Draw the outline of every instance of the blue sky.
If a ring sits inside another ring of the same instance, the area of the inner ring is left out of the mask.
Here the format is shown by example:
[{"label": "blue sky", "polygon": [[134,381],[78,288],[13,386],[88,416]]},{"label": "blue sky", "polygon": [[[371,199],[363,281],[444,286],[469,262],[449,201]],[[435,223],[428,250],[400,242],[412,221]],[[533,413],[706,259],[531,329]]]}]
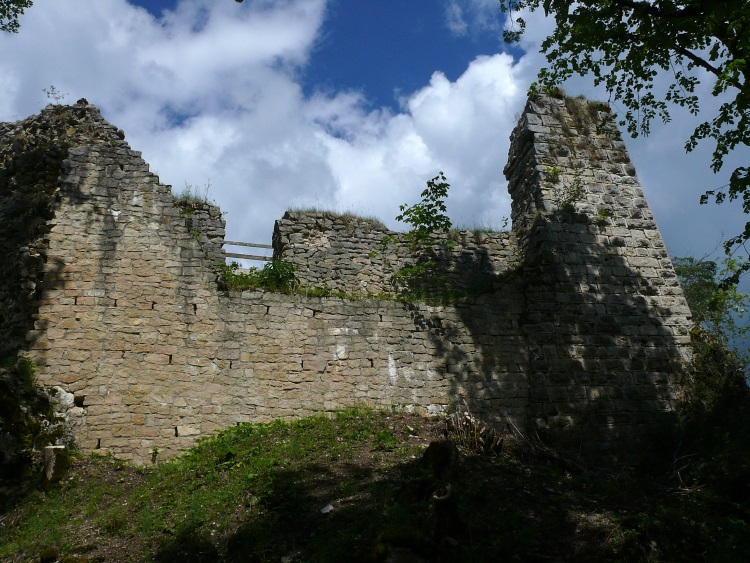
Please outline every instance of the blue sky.
[{"label": "blue sky", "polygon": [[313,91],[319,88],[335,90],[360,89],[373,106],[382,106],[397,110],[399,97],[417,90],[429,81],[432,74],[439,69],[453,82],[464,72],[470,61],[480,54],[494,55],[502,46],[498,31],[501,20],[499,9],[491,14],[497,27],[478,29],[471,34],[457,35],[447,30],[445,10],[449,4],[438,0],[381,0],[377,2],[365,0],[336,0],[329,5],[324,31],[303,76],[306,91]]},{"label": "blue sky", "polygon": [[[479,55],[492,55],[503,50],[510,50],[502,41],[500,32],[503,18],[495,0],[467,4],[467,16],[471,18],[477,10],[482,10],[481,17],[488,20],[460,34],[450,31],[448,19],[451,5],[461,6],[446,0],[330,0],[327,4],[323,26],[312,50],[310,59],[300,72],[301,83],[307,95],[320,91],[359,90],[373,107],[387,107],[396,112],[399,108],[399,97],[422,88],[437,68],[454,82],[464,71],[470,61]],[[132,4],[143,7],[158,19],[167,10],[174,10],[179,0],[132,0]]]},{"label": "blue sky", "polygon": [[[538,13],[528,17],[529,31],[521,45],[511,51],[501,42],[503,19],[496,0],[247,0],[241,5],[231,0],[37,0],[23,17],[19,35],[0,34],[0,120],[13,121],[37,112],[49,101],[41,90],[52,84],[73,102],[82,96],[98,106],[107,119],[125,131],[132,148],[141,151],[161,180],[178,192],[188,184],[208,193],[226,212],[228,238],[268,243],[274,223],[290,207],[311,206],[376,215],[393,227],[399,204],[416,201],[427,180],[443,170],[452,186],[448,201],[450,216],[457,225],[499,227],[509,212],[509,198],[502,172],[507,156],[509,135],[524,104],[526,90],[544,62],[537,49],[552,24]],[[734,155],[721,175],[710,173],[710,145],[687,157],[682,148],[697,120],[678,111],[669,127],[655,126],[651,137],[626,141],[670,252],[675,256],[711,254],[723,238],[740,231],[746,219],[736,205],[699,206],[701,192],[724,185],[731,167],[749,155]],[[587,79],[575,79],[565,86],[569,93],[605,98]],[[707,115],[717,104],[708,97]]]}]

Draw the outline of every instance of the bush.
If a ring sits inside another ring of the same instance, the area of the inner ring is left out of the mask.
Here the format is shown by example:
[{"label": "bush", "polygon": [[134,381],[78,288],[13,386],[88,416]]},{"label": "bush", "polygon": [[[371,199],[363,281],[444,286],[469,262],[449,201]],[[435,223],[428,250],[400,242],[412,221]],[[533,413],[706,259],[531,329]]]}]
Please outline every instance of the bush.
[{"label": "bush", "polygon": [[234,261],[230,265],[222,264],[217,265],[218,282],[220,289],[239,291],[247,289],[264,289],[273,291],[286,292],[292,291],[299,286],[299,282],[294,264],[274,259],[265,264],[262,269],[252,268],[245,272],[238,272],[240,265]]},{"label": "bush", "polygon": [[694,359],[692,372],[686,386],[686,400],[681,411],[681,423],[680,442],[674,457],[674,474],[684,486],[708,487],[715,493],[725,498],[745,502],[750,500],[750,390],[745,379],[744,365],[736,353],[721,341],[704,332],[694,331],[693,336]]}]

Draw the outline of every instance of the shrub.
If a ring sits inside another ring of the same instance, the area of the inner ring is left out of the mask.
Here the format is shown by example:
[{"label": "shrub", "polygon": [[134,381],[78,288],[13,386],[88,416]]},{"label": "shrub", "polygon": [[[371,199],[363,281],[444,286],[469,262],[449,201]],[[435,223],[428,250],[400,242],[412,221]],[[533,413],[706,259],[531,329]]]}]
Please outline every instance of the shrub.
[{"label": "shrub", "polygon": [[392,281],[397,290],[409,297],[424,294],[427,289],[445,288],[446,282],[445,276],[436,276],[437,264],[434,259],[435,246],[451,249],[455,243],[449,239],[438,240],[435,234],[446,234],[450,231],[452,224],[446,213],[447,209],[444,201],[450,187],[442,171],[437,176],[427,182],[427,188],[421,192],[421,201],[411,206],[404,204],[399,207],[401,212],[395,219],[411,225],[411,229],[404,237],[414,257],[414,263],[405,266],[393,275]]},{"label": "shrub", "polygon": [[246,272],[239,272],[240,265],[235,261],[228,265],[219,263],[216,267],[219,287],[225,290],[241,291],[247,289],[263,289],[284,292],[292,291],[298,287],[299,283],[294,264],[274,259],[265,264],[263,269],[251,268]]}]

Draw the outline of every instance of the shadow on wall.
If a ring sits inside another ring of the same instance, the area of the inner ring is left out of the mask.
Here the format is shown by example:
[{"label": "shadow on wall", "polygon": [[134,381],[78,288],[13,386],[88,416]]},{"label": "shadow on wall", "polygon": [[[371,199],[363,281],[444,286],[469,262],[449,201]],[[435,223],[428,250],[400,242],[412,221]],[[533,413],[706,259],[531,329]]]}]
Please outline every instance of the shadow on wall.
[{"label": "shadow on wall", "polygon": [[[66,146],[62,143],[51,143],[43,147],[11,156],[8,163],[0,169],[0,237],[7,250],[0,264],[0,332],[3,336],[0,342],[0,357],[10,359],[15,358],[16,352],[27,347],[27,338],[34,338],[42,334],[45,327],[34,327],[34,317],[38,310],[38,301],[42,295],[43,281],[45,277],[46,247],[43,238],[50,229],[48,223],[54,216],[55,191],[66,153]],[[64,265],[58,262],[47,277],[56,289],[61,287],[60,272]]]},{"label": "shadow on wall", "polygon": [[[631,463],[634,451],[648,452],[648,438],[661,439],[674,421],[674,409],[681,396],[681,377],[685,367],[679,335],[687,337],[687,328],[672,320],[672,305],[680,306],[669,285],[679,290],[676,278],[669,278],[668,270],[645,275],[649,268],[634,269],[622,254],[622,247],[598,243],[591,231],[596,228],[585,214],[538,216],[533,231],[537,233],[522,265],[499,281],[495,276],[487,292],[463,299],[455,306],[464,326],[443,326],[438,315],[426,316],[419,306],[410,305],[416,325],[429,327],[429,335],[449,379],[456,409],[464,399],[475,414],[495,422],[512,422],[524,433],[536,434],[585,457],[606,457],[609,461]],[[459,265],[471,273],[475,265],[467,259]],[[666,250],[656,248],[649,251],[667,260]],[[456,346],[467,333],[472,342]]]},{"label": "shadow on wall", "polygon": [[48,322],[38,318],[39,304],[45,288],[62,289],[62,261],[47,262],[45,235],[50,231],[49,222],[54,216],[55,194],[67,149],[66,142],[52,141],[25,152],[15,152],[10,135],[17,145],[16,134],[3,126],[0,130],[0,215],[0,239],[5,248],[0,264],[0,394],[0,478],[14,478],[22,474],[30,462],[29,443],[36,447],[47,445],[55,421],[49,419],[50,404],[47,396],[35,389],[33,376],[34,366],[29,362],[24,363],[16,355],[30,345],[45,345],[39,341],[46,334]]},{"label": "shadow on wall", "polygon": [[97,109],[82,98],[73,106],[48,105],[40,114],[32,116],[20,123],[0,123],[0,238],[9,251],[0,265],[0,333],[3,337],[0,343],[0,357],[13,356],[45,333],[34,325],[34,319],[43,291],[62,289],[64,285],[61,275],[64,265],[60,262],[47,266],[47,241],[44,236],[52,229],[56,204],[59,199],[59,181],[64,172],[64,163],[73,148],[83,146],[128,147],[122,132],[105,121]]}]

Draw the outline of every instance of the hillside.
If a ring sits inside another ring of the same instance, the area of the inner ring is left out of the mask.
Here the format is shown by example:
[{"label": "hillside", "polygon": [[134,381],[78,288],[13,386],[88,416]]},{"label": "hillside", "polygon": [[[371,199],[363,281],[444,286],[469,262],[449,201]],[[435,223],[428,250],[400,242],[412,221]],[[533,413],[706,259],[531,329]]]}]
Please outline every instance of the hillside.
[{"label": "hillside", "polygon": [[[506,434],[500,451],[484,456],[462,445],[453,471],[440,464],[441,457],[423,453],[431,441],[444,439],[446,426],[440,420],[359,408],[287,423],[243,424],[204,441],[177,460],[160,464],[158,451],[154,453],[155,465],[137,468],[108,457],[78,458],[61,486],[46,491],[36,482],[26,484],[22,491],[5,488],[0,523],[0,558],[4,561],[382,561],[743,561],[750,548],[750,512],[739,488],[731,493],[690,479],[695,467],[673,465],[672,451],[664,451],[661,461],[654,459],[648,471],[586,467],[536,443]],[[444,503],[432,499],[444,492],[448,481],[452,492]]]}]

